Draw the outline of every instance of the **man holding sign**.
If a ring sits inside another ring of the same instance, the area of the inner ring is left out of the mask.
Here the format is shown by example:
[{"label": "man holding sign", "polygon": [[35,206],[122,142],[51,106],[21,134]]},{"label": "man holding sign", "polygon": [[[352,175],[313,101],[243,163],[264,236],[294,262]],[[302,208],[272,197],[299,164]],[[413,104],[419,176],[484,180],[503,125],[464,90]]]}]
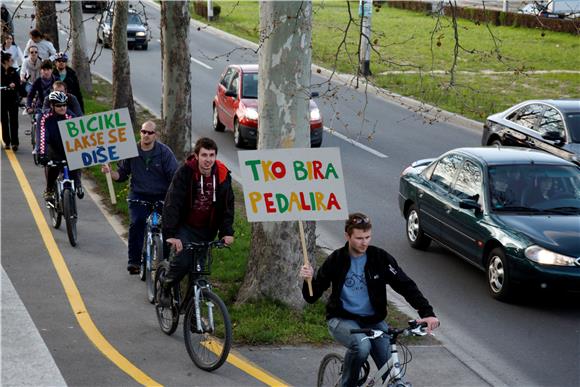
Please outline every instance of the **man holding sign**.
[{"label": "man holding sign", "polygon": [[[131,176],[129,199],[153,202],[164,199],[174,174],[178,166],[177,161],[171,149],[166,145],[156,141],[156,126],[154,122],[148,121],[142,124],[140,132],[140,140],[138,146],[139,156],[122,160],[118,164],[118,171],[113,171],[106,163],[100,168],[103,173],[110,173],[113,180],[120,182],[125,181]],[[150,208],[139,203],[130,202],[129,206],[130,220],[128,244],[128,264],[127,269],[130,274],[138,274],[141,262],[141,257],[145,230],[146,220],[150,213]]]},{"label": "man holding sign", "polygon": [[182,279],[188,272],[190,262],[189,255],[181,254],[184,242],[191,242],[212,241],[217,235],[228,245],[233,244],[234,199],[230,172],[225,165],[216,159],[218,148],[216,143],[211,138],[200,138],[195,145],[193,155],[189,156],[184,164],[177,170],[167,194],[163,211],[163,233],[166,240],[175,250],[175,255],[170,263],[170,268],[165,278],[159,302],[160,306],[169,306],[171,302],[171,297],[168,290]]},{"label": "man holding sign", "polygon": [[[46,165],[50,160],[59,161],[67,160],[58,124],[59,121],[72,119],[73,115],[67,109],[67,104],[68,98],[66,94],[60,91],[54,91],[49,94],[50,111],[41,116],[40,123],[39,160],[42,165]],[[44,194],[45,199],[52,197],[55,182],[60,172],[60,167],[52,167],[47,169],[46,178],[46,188]],[[74,180],[76,189],[76,193],[79,199],[84,198],[84,192],[81,183],[81,175],[80,170],[71,170],[70,175]]]},{"label": "man holding sign", "polygon": [[437,328],[439,323],[428,300],[424,297],[413,280],[408,277],[398,265],[395,259],[383,249],[370,245],[372,225],[368,217],[360,212],[349,215],[345,225],[345,236],[347,243],[328,257],[315,275],[312,266],[305,264],[299,272],[304,279],[312,279],[313,295],[309,294],[307,283],[304,282],[302,292],[304,299],[309,303],[314,303],[330,286],[332,290],[326,306],[326,316],[329,331],[334,339],[346,347],[341,386],[357,386],[360,369],[370,353],[378,369],[385,364],[390,356],[387,336],[372,340],[365,340],[366,334],[350,334],[351,329],[369,328],[386,331],[388,327],[385,321],[387,309],[386,284],[390,285],[397,293],[401,294],[412,307],[416,309],[420,317],[416,322],[427,323],[427,332]]}]

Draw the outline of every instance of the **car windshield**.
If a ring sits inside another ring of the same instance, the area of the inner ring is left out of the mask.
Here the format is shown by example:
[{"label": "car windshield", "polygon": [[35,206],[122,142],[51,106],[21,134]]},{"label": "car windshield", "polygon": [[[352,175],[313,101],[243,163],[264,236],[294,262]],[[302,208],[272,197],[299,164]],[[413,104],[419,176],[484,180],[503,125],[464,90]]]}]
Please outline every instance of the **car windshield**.
[{"label": "car windshield", "polygon": [[580,112],[569,113],[565,114],[566,124],[570,133],[571,137],[571,142],[576,143],[580,143]]},{"label": "car windshield", "polygon": [[489,192],[489,200],[490,208],[495,212],[520,212],[546,214],[580,215],[580,168],[573,166],[529,164],[530,165],[512,165],[490,166],[488,170]]},{"label": "car windshield", "polygon": [[141,25],[142,23],[140,17],[136,14],[129,14],[128,17],[128,24],[132,24]]},{"label": "car windshield", "polygon": [[257,99],[258,97],[258,73],[244,73],[243,77],[242,98]]}]

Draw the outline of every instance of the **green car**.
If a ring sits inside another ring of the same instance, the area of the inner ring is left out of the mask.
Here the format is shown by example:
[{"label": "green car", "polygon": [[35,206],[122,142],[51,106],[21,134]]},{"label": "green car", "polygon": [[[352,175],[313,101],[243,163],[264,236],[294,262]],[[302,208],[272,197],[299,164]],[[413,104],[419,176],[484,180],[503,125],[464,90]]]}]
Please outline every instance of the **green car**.
[{"label": "green car", "polygon": [[427,249],[432,239],[486,272],[489,291],[494,298],[505,301],[512,299],[516,291],[526,285],[542,289],[555,289],[580,293],[580,167],[568,161],[540,151],[519,148],[499,147],[461,148],[450,151],[437,158],[417,161],[403,171],[400,179],[399,198],[400,211],[406,220],[407,239],[412,248]]}]

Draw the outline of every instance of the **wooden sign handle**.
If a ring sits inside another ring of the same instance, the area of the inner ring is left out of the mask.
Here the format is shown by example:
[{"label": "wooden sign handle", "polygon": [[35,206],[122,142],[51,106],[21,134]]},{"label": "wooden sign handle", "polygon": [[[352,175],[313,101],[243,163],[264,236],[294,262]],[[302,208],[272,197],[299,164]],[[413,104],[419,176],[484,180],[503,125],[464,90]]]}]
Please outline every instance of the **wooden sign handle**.
[{"label": "wooden sign handle", "polygon": [[[308,256],[306,243],[305,239],[304,228],[301,220],[299,220],[299,230],[303,252],[304,265],[309,265],[309,261]],[[309,292],[309,294],[312,298],[313,294],[312,283],[312,278],[307,278],[309,279],[306,279],[308,286]]]},{"label": "wooden sign handle", "polygon": [[112,179],[111,174],[109,169],[109,172],[105,173],[107,183],[110,195],[111,201],[112,204],[116,204],[116,197],[115,193]]}]

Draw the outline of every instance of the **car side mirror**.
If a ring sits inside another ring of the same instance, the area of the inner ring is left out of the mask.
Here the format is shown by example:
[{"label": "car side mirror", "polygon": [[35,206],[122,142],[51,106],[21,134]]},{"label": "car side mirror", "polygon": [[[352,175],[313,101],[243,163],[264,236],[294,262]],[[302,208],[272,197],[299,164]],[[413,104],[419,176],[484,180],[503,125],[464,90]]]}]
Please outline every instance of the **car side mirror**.
[{"label": "car side mirror", "polygon": [[542,138],[546,139],[547,140],[557,142],[561,142],[563,141],[563,137],[561,133],[562,132],[554,131],[550,131],[543,134],[542,133]]},{"label": "car side mirror", "polygon": [[319,96],[319,93],[317,92],[311,92],[311,98],[315,98]]},{"label": "car side mirror", "polygon": [[225,96],[230,97],[237,98],[237,94],[236,92],[231,90],[227,90],[225,93]]},{"label": "car side mirror", "polygon": [[459,206],[459,207],[463,209],[474,210],[477,212],[481,211],[481,207],[477,201],[470,199],[464,199],[460,201]]}]

